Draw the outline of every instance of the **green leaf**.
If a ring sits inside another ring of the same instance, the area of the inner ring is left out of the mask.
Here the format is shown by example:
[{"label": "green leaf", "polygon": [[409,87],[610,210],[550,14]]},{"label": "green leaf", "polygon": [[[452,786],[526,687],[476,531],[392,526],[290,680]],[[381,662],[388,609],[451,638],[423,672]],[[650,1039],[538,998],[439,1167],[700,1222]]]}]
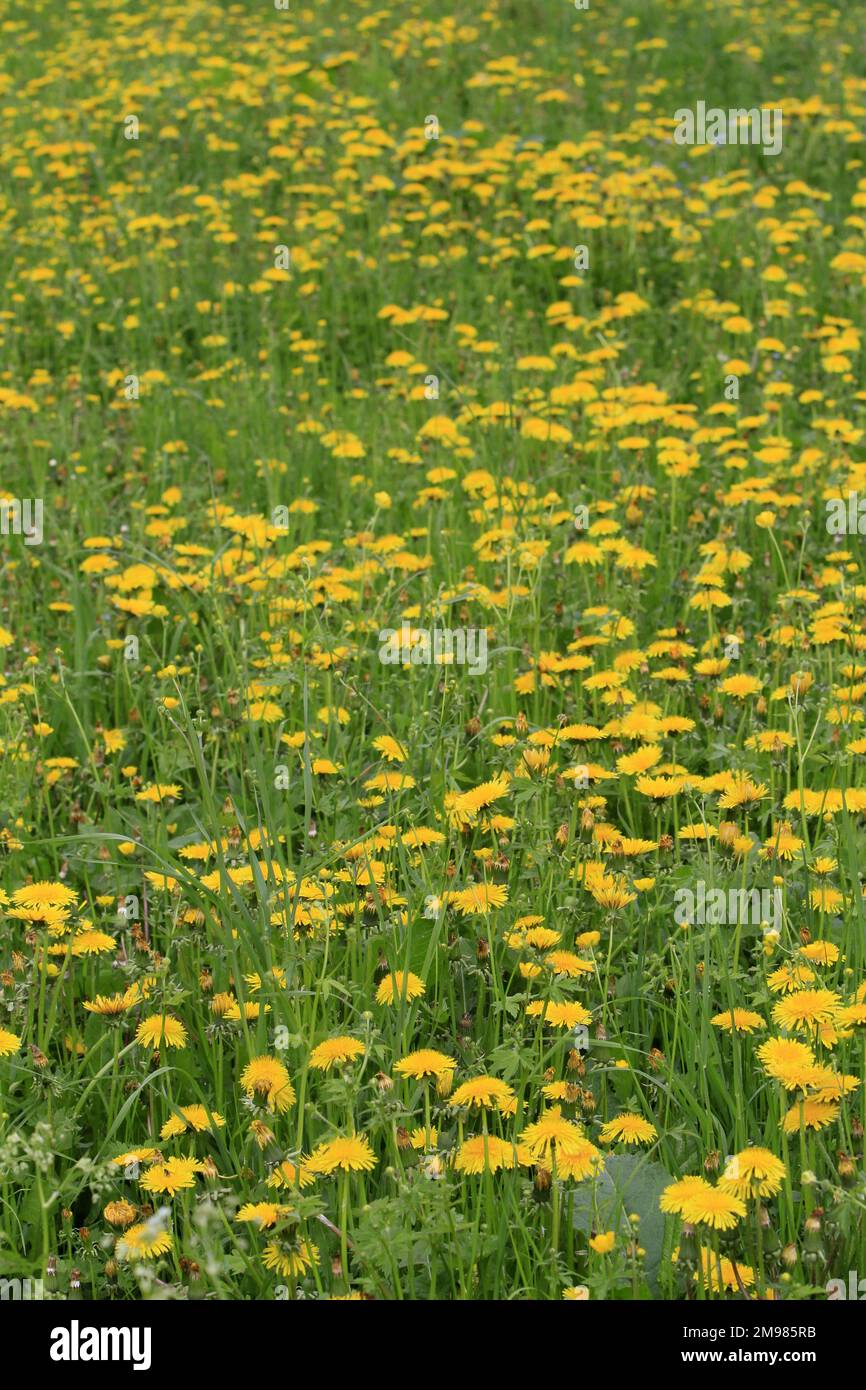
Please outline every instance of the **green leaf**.
[{"label": "green leaf", "polygon": [[665,1218],[659,1207],[659,1198],[663,1189],[674,1180],[662,1165],[641,1155],[612,1155],[606,1159],[604,1170],[593,1183],[581,1185],[575,1193],[574,1226],[589,1235],[594,1231],[612,1230],[624,1235],[629,1232],[628,1215],[635,1212],[640,1218],[640,1245],[646,1251],[645,1274],[654,1296],[658,1293],[658,1272],[663,1250]]}]

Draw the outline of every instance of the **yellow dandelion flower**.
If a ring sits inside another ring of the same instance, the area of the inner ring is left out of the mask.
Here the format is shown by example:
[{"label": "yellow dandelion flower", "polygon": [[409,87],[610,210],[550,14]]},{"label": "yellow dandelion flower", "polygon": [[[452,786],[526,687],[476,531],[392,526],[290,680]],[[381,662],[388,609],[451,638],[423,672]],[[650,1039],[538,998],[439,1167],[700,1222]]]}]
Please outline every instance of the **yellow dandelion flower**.
[{"label": "yellow dandelion flower", "polygon": [[265,1054],[252,1059],[243,1070],[240,1080],[241,1087],[250,1099],[259,1098],[264,1100],[271,1111],[277,1110],[282,1113],[294,1106],[296,1096],[287,1069],[279,1060]]}]

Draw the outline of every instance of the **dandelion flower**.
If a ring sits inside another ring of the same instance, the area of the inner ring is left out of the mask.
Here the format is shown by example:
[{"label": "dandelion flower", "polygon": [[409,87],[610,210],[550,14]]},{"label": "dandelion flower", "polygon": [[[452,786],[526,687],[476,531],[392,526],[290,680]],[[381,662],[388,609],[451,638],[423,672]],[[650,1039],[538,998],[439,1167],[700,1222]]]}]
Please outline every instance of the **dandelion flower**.
[{"label": "dandelion flower", "polygon": [[379,984],[376,994],[376,1003],[381,1004],[391,1005],[405,998],[408,1003],[425,994],[425,985],[419,977],[411,972],[404,972],[398,970],[385,976]]},{"label": "dandelion flower", "polygon": [[579,1126],[561,1116],[561,1106],[554,1106],[544,1113],[538,1121],[527,1126],[520,1135],[524,1147],[534,1159],[546,1160],[555,1150],[563,1150],[579,1148],[585,1138]]},{"label": "dandelion flower", "polygon": [[309,1172],[328,1176],[338,1170],[346,1172],[359,1171],[357,1172],[371,1171],[378,1161],[366,1136],[354,1134],[348,1136],[338,1136],[319,1145],[314,1151],[306,1165]]},{"label": "dandelion flower", "polygon": [[194,1188],[196,1174],[203,1171],[203,1165],[193,1157],[170,1157],[163,1163],[158,1163],[147,1169],[140,1180],[141,1186],[145,1191],[153,1193],[164,1193],[173,1197],[177,1191]]},{"label": "dandelion flower", "polygon": [[8,1056],[17,1052],[23,1043],[21,1037],[8,1030],[0,1029],[0,1056]]},{"label": "dandelion flower", "polygon": [[360,1040],[345,1036],[341,1036],[323,1041],[314,1048],[310,1056],[309,1065],[312,1069],[327,1071],[334,1065],[342,1065],[356,1059],[364,1054],[365,1046]]},{"label": "dandelion flower", "polygon": [[473,1136],[465,1140],[458,1151],[454,1160],[454,1167],[459,1172],[471,1175],[476,1175],[486,1171],[494,1173],[502,1169],[512,1169],[518,1160],[514,1145],[496,1136],[483,1134]]},{"label": "dandelion flower", "polygon": [[179,1049],[185,1048],[187,1039],[186,1030],[179,1020],[170,1015],[155,1014],[141,1021],[136,1031],[135,1040],[142,1046],[149,1046],[156,1049],[163,1045]]},{"label": "dandelion flower", "polygon": [[725,1289],[738,1293],[741,1286],[747,1288],[754,1285],[754,1271],[751,1266],[737,1263],[726,1257],[719,1258],[714,1251],[702,1247],[700,1253],[701,1268],[694,1273],[694,1282],[701,1280],[705,1288],[710,1288],[717,1293]]},{"label": "dandelion flower", "polygon": [[[558,1178],[582,1181],[591,1176],[595,1176],[603,1170],[605,1162],[604,1156],[586,1136],[581,1135],[577,1138],[569,1138],[566,1144],[556,1147],[556,1169]],[[550,1171],[552,1167],[552,1160],[536,1159],[529,1157],[541,1171]],[[527,1163],[527,1152],[525,1144],[518,1150],[521,1163]]]},{"label": "dandelion flower", "polygon": [[772,1012],[773,1020],[778,1026],[787,1030],[812,1034],[822,1025],[834,1023],[842,1003],[841,998],[835,992],[825,989],[801,990],[787,995],[774,1005]]},{"label": "dandelion flower", "polygon": [[191,1129],[197,1132],[203,1132],[211,1129],[212,1125],[218,1128],[225,1126],[225,1119],[216,1112],[208,1111],[204,1105],[198,1104],[180,1107],[180,1114],[172,1115],[160,1129],[160,1138],[164,1140],[170,1138],[175,1137]]},{"label": "dandelion flower", "polygon": [[662,1212],[682,1216],[686,1202],[697,1193],[710,1188],[702,1177],[695,1175],[690,1175],[667,1186],[662,1193],[659,1200],[659,1207]]},{"label": "dandelion flower", "polygon": [[590,1248],[597,1254],[607,1254],[614,1248],[616,1241],[616,1233],[612,1230],[600,1234],[590,1238],[589,1241]]},{"label": "dandelion flower", "polygon": [[281,1215],[289,1213],[293,1210],[290,1206],[282,1206],[276,1203],[264,1202],[244,1204],[235,1215],[235,1221],[245,1223],[256,1223],[260,1229],[268,1229],[276,1224]]},{"label": "dandelion flower", "polygon": [[77,957],[100,954],[115,950],[117,946],[116,939],[107,933],[96,930],[82,931],[73,938],[70,949],[73,956]]},{"label": "dandelion flower", "polygon": [[301,1277],[318,1261],[318,1248],[307,1240],[302,1240],[295,1246],[284,1246],[274,1241],[268,1243],[262,1253],[262,1260],[266,1268],[286,1278]]},{"label": "dandelion flower", "polygon": [[733,1032],[751,1033],[766,1026],[765,1022],[757,1013],[735,1006],[732,1010],[725,1011],[714,1016],[711,1020],[713,1026]]},{"label": "dandelion flower", "polygon": [[118,1242],[115,1252],[120,1260],[130,1260],[153,1259],[172,1250],[173,1241],[171,1234],[154,1226],[153,1220],[129,1228]]},{"label": "dandelion flower", "polygon": [[650,1142],[657,1137],[657,1131],[653,1125],[640,1115],[627,1112],[623,1112],[603,1126],[599,1136],[602,1143],[622,1142],[635,1145]]},{"label": "dandelion flower", "polygon": [[485,1076],[479,1076],[463,1083],[454,1091],[450,1099],[451,1106],[455,1107],[486,1108],[495,1107],[504,1113],[514,1106],[515,1097],[513,1089],[501,1079]]},{"label": "dandelion flower", "polygon": [[592,1022],[592,1016],[584,1006],[575,1001],[531,1001],[526,1008],[527,1017],[537,1017],[554,1027],[572,1029],[581,1025],[586,1026]]},{"label": "dandelion flower", "polygon": [[462,915],[481,915],[501,907],[508,901],[508,890],[506,885],[486,884],[474,884],[467,888],[448,895],[448,900]]},{"label": "dandelion flower", "polygon": [[815,1065],[815,1058],[812,1049],[806,1044],[793,1039],[771,1038],[757,1049],[758,1057],[769,1075],[780,1082],[788,1091],[808,1086],[810,1077]]},{"label": "dandelion flower", "polygon": [[249,1098],[261,1097],[271,1111],[276,1110],[282,1113],[294,1106],[296,1096],[287,1070],[281,1061],[265,1054],[251,1060],[241,1074],[240,1083]]},{"label": "dandelion flower", "polygon": [[779,1191],[787,1171],[784,1163],[769,1150],[761,1147],[748,1147],[731,1157],[719,1182],[719,1186],[722,1190],[742,1199],[773,1196]]},{"label": "dandelion flower", "polygon": [[17,890],[12,894],[11,902],[16,906],[28,907],[39,906],[51,906],[55,907],[70,906],[77,901],[78,894],[66,885],[48,881],[39,881]]},{"label": "dandelion flower", "polygon": [[267,1179],[266,1185],[270,1188],[280,1189],[285,1188],[303,1188],[312,1184],[315,1180],[315,1176],[304,1163],[297,1165],[288,1160],[283,1160],[273,1170]]},{"label": "dandelion flower", "polygon": [[808,1098],[790,1108],[783,1119],[783,1129],[787,1135],[810,1129],[819,1130],[830,1124],[838,1118],[840,1108],[838,1104]]},{"label": "dandelion flower", "polygon": [[455,1060],[440,1052],[432,1049],[422,1049],[409,1054],[395,1064],[394,1070],[401,1075],[420,1081],[428,1076],[440,1077],[452,1073],[456,1065]]},{"label": "dandelion flower", "polygon": [[682,1205],[682,1215],[685,1221],[691,1224],[705,1224],[716,1230],[725,1230],[732,1229],[742,1217],[746,1216],[746,1207],[739,1198],[719,1188],[704,1184],[700,1189],[695,1188],[684,1199]]}]

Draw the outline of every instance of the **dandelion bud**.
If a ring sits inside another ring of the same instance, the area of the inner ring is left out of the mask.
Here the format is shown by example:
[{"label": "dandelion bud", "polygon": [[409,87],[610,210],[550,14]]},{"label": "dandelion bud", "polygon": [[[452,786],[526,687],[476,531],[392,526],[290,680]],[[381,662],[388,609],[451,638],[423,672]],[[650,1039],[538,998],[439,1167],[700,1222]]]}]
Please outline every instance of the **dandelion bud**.
[{"label": "dandelion bud", "polygon": [[762,932],[763,944],[762,948],[764,955],[768,957],[772,955],[780,939],[780,934],[778,930],[769,927]]},{"label": "dandelion bud", "polygon": [[538,1194],[546,1194],[550,1189],[552,1178],[550,1171],[540,1167],[536,1169],[534,1184],[535,1189]]},{"label": "dandelion bud", "polygon": [[249,1131],[254,1141],[260,1149],[264,1149],[270,1144],[275,1142],[275,1133],[261,1120],[257,1118],[253,1119],[249,1127]]},{"label": "dandelion bud", "polygon": [[681,1232],[678,1254],[678,1263],[688,1267],[695,1264],[697,1257],[697,1245],[694,1226],[688,1223],[684,1223]]},{"label": "dandelion bud", "polygon": [[780,1250],[780,1241],[771,1224],[769,1214],[763,1206],[760,1210],[760,1219],[763,1236],[764,1253],[771,1258],[776,1257]]},{"label": "dandelion bud", "polygon": [[103,1210],[104,1219],[110,1224],[124,1228],[130,1225],[136,1218],[137,1210],[134,1205],[124,1200],[109,1202]]},{"label": "dandelion bud", "polygon": [[804,1226],[804,1246],[803,1255],[804,1261],[810,1264],[826,1263],[826,1251],[823,1244],[822,1231],[822,1225],[818,1209],[806,1219]]}]

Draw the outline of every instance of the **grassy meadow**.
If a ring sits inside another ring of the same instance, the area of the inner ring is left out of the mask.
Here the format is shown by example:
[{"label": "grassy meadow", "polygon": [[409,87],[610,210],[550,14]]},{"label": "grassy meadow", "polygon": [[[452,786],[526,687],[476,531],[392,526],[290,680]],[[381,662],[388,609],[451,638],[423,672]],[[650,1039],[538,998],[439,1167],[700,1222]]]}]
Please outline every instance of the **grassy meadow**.
[{"label": "grassy meadow", "polygon": [[[824,1300],[865,1272],[866,707],[866,382],[866,11],[861,5],[634,1],[347,5],[4,1],[0,9],[0,431],[0,1279],[41,1279],[50,1299]],[[677,142],[677,112],[697,106],[781,112],[782,145]]]}]

